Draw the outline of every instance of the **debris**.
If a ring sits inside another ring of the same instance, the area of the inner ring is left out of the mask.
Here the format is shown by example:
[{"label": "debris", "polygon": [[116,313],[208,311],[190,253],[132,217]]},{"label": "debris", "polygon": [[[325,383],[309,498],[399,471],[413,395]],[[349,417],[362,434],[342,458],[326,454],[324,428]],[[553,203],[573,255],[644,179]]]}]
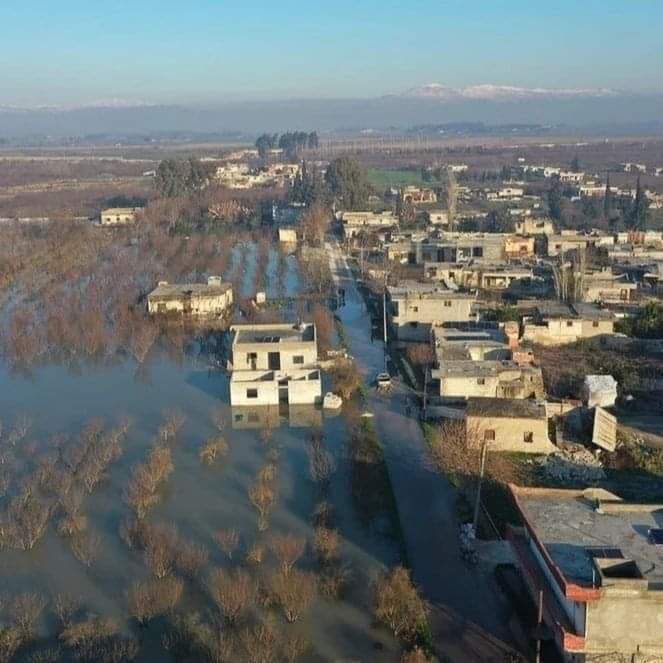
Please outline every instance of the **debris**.
[{"label": "debris", "polygon": [[589,450],[580,445],[574,445],[570,448],[558,451],[545,457],[538,461],[546,478],[562,483],[578,482],[583,483],[591,483],[604,480],[606,475],[601,463]]},{"label": "debris", "polygon": [[607,407],[613,406],[617,398],[617,381],[610,375],[586,375],[583,386],[583,398],[587,403],[587,407],[591,408],[596,406]]},{"label": "debris", "polygon": [[323,409],[339,409],[342,405],[343,401],[341,397],[331,392],[327,392],[323,399]]}]

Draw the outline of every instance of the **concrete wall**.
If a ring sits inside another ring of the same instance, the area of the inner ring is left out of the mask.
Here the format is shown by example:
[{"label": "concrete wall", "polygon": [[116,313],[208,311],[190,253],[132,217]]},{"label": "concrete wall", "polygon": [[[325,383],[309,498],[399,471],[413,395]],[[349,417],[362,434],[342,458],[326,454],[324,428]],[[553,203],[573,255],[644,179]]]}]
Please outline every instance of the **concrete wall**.
[{"label": "concrete wall", "polygon": [[281,392],[287,390],[286,403],[295,405],[314,404],[320,402],[322,397],[322,389],[321,376],[318,369],[295,371],[291,373],[276,371],[240,371],[233,374],[230,384],[230,401],[232,406],[262,406],[279,405]]},{"label": "concrete wall", "polygon": [[523,329],[523,340],[542,345],[558,345],[577,342],[579,340],[614,333],[614,323],[610,320],[601,320],[597,321],[577,319],[552,318],[544,324],[537,325],[532,322],[525,322]]},{"label": "concrete wall", "polygon": [[183,313],[185,309],[189,310],[192,315],[198,315],[203,316],[220,314],[229,308],[232,304],[233,299],[231,289],[224,294],[220,295],[194,295],[189,298],[162,298],[148,296],[148,311],[150,314],[165,313]]},{"label": "concrete wall", "polygon": [[587,616],[586,647],[588,651],[601,652],[619,652],[627,654],[635,654],[639,648],[645,652],[656,652],[662,657],[654,660],[663,660],[663,591],[626,591],[621,596],[608,591],[599,601],[587,603]]},{"label": "concrete wall", "polygon": [[[269,370],[269,353],[278,352],[280,359],[280,370],[311,368],[317,364],[317,345],[315,341],[306,342],[238,344],[233,349],[232,361],[234,370],[253,370],[253,365],[249,358],[252,353],[256,355],[255,370]],[[295,357],[303,357],[303,362],[295,363]]]},{"label": "concrete wall", "polygon": [[391,301],[398,306],[397,314],[392,314],[391,321],[395,329],[398,340],[405,341],[427,341],[430,337],[431,325],[449,322],[466,322],[474,319],[472,312],[474,298],[451,298],[447,299],[439,298],[425,299],[396,297]]},{"label": "concrete wall", "polygon": [[136,218],[136,213],[132,210],[130,211],[103,211],[100,215],[100,220],[102,225],[126,225],[134,222]]},{"label": "concrete wall", "polygon": [[[485,431],[491,430],[495,431],[495,439],[489,442],[488,450],[493,451],[502,451],[532,453],[551,453],[555,448],[548,438],[547,419],[506,418],[466,416],[466,422],[467,430],[476,435],[479,444],[483,443]],[[529,432],[533,433],[533,442],[524,442],[524,435]]]},{"label": "concrete wall", "polygon": [[[279,399],[278,382],[275,380],[248,380],[236,381],[232,380],[230,384],[230,401],[232,406],[253,406],[278,405]],[[257,395],[254,397],[248,396],[250,391],[254,391]]]}]

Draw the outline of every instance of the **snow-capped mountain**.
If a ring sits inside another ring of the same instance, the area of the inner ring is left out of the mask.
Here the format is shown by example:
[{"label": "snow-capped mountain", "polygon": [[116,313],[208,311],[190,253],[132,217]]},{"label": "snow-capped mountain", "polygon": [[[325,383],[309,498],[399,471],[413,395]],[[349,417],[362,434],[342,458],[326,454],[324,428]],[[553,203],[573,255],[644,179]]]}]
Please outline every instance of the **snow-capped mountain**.
[{"label": "snow-capped mountain", "polygon": [[505,101],[525,99],[562,99],[586,97],[607,97],[619,95],[617,91],[606,88],[531,88],[490,84],[485,84],[456,88],[436,83],[432,83],[410,89],[399,96],[408,97],[438,99],[442,101],[469,100]]}]

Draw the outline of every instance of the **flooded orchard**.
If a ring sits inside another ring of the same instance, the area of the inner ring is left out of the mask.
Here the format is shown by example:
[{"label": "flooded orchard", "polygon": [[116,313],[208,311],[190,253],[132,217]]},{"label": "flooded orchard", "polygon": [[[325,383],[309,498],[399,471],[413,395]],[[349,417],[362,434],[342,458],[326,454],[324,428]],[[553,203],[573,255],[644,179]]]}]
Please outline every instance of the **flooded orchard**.
[{"label": "flooded orchard", "polygon": [[[0,591],[31,637],[28,645],[17,647],[17,660],[120,660],[136,655],[136,660],[311,660],[399,660],[400,647],[388,631],[374,623],[372,583],[381,571],[400,562],[401,547],[381,472],[372,468],[357,409],[350,406],[339,416],[329,416],[318,407],[230,408],[228,374],[219,367],[229,331],[189,337],[181,354],[166,351],[164,339],[157,340],[141,364],[129,357],[63,364],[49,359],[22,370],[5,362],[0,369],[0,419],[2,423],[2,535]],[[263,283],[271,297],[296,293],[299,282],[295,259],[248,243],[233,249],[227,273],[245,295]]]}]

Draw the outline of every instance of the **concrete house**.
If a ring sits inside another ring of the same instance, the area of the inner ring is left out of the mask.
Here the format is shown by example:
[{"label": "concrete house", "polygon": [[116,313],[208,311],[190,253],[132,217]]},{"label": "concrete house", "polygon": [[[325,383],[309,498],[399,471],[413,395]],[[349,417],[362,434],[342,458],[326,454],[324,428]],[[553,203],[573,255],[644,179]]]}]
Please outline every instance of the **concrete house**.
[{"label": "concrete house", "polygon": [[440,361],[438,368],[431,370],[431,378],[439,384],[440,401],[447,404],[465,401],[472,398],[525,399],[539,397],[543,397],[543,381],[541,368],[530,365],[520,365],[510,360],[468,360]]},{"label": "concrete house", "polygon": [[318,365],[317,339],[315,325],[311,323],[295,324],[257,324],[233,325],[230,330],[233,334],[231,366],[232,370],[230,388],[231,406],[277,405],[281,403],[294,404],[311,404],[320,402],[322,393],[321,377]]},{"label": "concrete house", "polygon": [[133,224],[136,219],[136,214],[143,208],[127,207],[125,208],[109,208],[101,211],[100,216],[100,224],[103,226],[119,226]]},{"label": "concrete house", "polygon": [[221,282],[221,277],[215,276],[209,276],[207,284],[170,284],[165,281],[159,282],[158,286],[148,295],[148,313],[153,314],[176,314],[203,317],[219,316],[229,311],[233,303],[233,295],[232,284]]},{"label": "concrete house", "polygon": [[529,268],[519,266],[503,265],[490,265],[471,261],[467,263],[424,263],[424,274],[427,279],[443,283],[449,287],[453,284],[461,288],[486,290],[491,291],[500,291],[508,289],[511,285],[520,280],[533,278],[533,271]]},{"label": "concrete house", "polygon": [[638,287],[636,283],[629,281],[627,274],[613,274],[611,269],[605,269],[600,271],[584,274],[583,279],[583,289],[582,296],[584,302],[625,303],[633,301],[636,295]]},{"label": "concrete house", "polygon": [[555,231],[554,224],[551,219],[527,217],[521,220],[516,221],[515,226],[516,234],[525,236],[534,235],[554,235]]},{"label": "concrete house", "polygon": [[355,212],[343,211],[337,213],[337,218],[341,223],[344,236],[349,239],[353,238],[363,231],[385,227],[394,227],[398,225],[399,221],[392,211],[376,212],[370,211],[359,211]]},{"label": "concrete house", "polygon": [[604,489],[569,490],[519,487],[510,485],[511,494],[522,519],[523,526],[509,529],[508,538],[515,553],[534,617],[541,601],[545,637],[554,642],[565,661],[660,661],[663,657],[663,554],[661,550],[661,526],[663,522],[663,504],[629,504]]},{"label": "concrete house", "polygon": [[416,204],[437,203],[437,195],[433,189],[427,188],[422,188],[414,186],[407,186],[401,190],[401,199],[405,202],[409,202],[416,205]]},{"label": "concrete house", "polygon": [[598,336],[614,334],[615,317],[611,312],[590,304],[577,303],[573,305],[550,301],[537,304],[533,316],[526,316],[523,320],[523,341],[536,344],[547,345],[560,345]]},{"label": "concrete house", "polygon": [[489,451],[530,453],[540,454],[553,452],[555,447],[549,439],[545,403],[541,401],[505,398],[474,398],[468,398],[465,414],[466,429],[472,440],[479,445],[486,444]]},{"label": "concrete house", "polygon": [[395,287],[388,287],[387,293],[388,299],[387,310],[392,333],[399,342],[425,342],[429,340],[432,326],[445,323],[466,322],[476,319],[472,308],[476,299],[474,295],[460,293],[442,288],[434,284],[408,283],[407,282]]},{"label": "concrete house", "polygon": [[505,251],[506,257],[510,259],[519,258],[530,258],[534,256],[535,252],[535,240],[534,236],[523,236],[513,235],[506,238],[505,243]]}]

